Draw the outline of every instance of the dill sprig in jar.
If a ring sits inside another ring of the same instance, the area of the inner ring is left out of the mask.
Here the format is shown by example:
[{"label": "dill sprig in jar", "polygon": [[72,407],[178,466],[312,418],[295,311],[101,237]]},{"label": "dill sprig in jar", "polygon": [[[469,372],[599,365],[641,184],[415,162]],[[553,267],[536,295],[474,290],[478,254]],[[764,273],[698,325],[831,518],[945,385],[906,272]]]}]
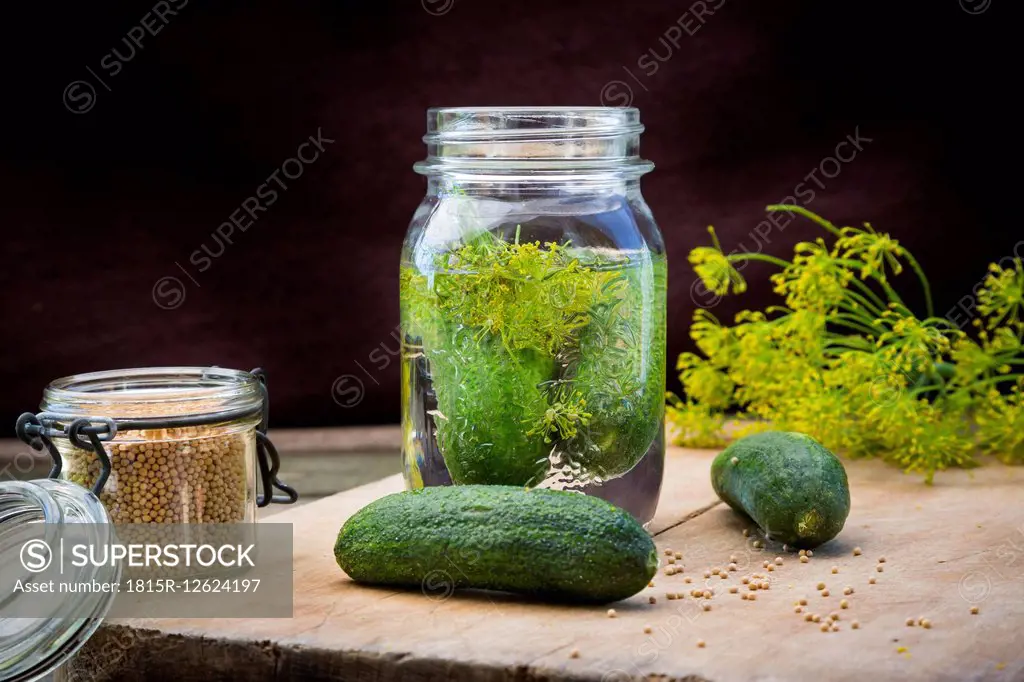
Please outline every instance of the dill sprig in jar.
[{"label": "dill sprig in jar", "polygon": [[667,263],[662,238],[640,191],[639,178],[654,166],[639,157],[640,113],[634,108],[441,108],[428,111],[427,158],[415,168],[427,177],[427,194],[414,215],[404,244],[401,266],[403,453],[407,483],[412,487],[451,484],[497,484],[579,490],[609,499],[646,523],[654,514],[663,472]]},{"label": "dill sprig in jar", "polygon": [[[278,456],[266,435],[267,395],[262,373],[217,368],[170,367],[119,370],[76,375],[53,381],[44,391],[40,415],[26,414],[19,422],[19,436],[38,449],[45,445],[58,460],[55,470],[62,478],[97,493],[114,524],[181,523],[238,523],[255,521],[255,508],[274,502],[291,503],[298,497],[293,490],[276,479]],[[263,494],[257,494],[257,476],[263,485]],[[285,496],[272,496],[274,487],[285,492]]]}]

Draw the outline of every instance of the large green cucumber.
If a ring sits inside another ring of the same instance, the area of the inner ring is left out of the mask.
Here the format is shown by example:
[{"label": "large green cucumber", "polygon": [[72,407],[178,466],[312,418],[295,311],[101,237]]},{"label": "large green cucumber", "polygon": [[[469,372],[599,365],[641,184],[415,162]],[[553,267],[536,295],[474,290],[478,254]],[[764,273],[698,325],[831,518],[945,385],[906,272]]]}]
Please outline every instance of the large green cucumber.
[{"label": "large green cucumber", "polygon": [[548,406],[542,383],[550,380],[557,374],[554,359],[531,350],[508,352],[498,338],[463,329],[452,331],[427,351],[439,413],[434,415],[438,445],[452,479],[456,484],[480,484],[524,486],[538,483],[549,468],[548,456],[551,446],[540,436],[527,434],[531,427],[541,421]]},{"label": "large green cucumber", "polygon": [[527,594],[561,601],[603,603],[624,599],[642,590],[657,571],[658,559],[654,543],[642,526],[628,513],[596,497],[561,491],[500,486],[465,485],[427,488],[388,495],[361,509],[342,526],[334,549],[338,565],[357,583],[408,586],[433,591],[446,591],[461,587],[491,589]]},{"label": "large green cucumber", "polygon": [[566,451],[588,471],[604,479],[613,478],[629,472],[646,453],[664,427],[666,360],[666,313],[665,296],[667,273],[665,258],[658,256],[649,264],[625,268],[620,300],[595,306],[590,323],[582,330],[576,360],[566,368],[572,389],[580,394],[592,416],[576,438],[565,444]]},{"label": "large green cucumber", "polygon": [[711,467],[711,481],[718,496],[737,511],[748,516],[772,539],[800,548],[811,548],[827,542],[841,531],[850,510],[850,497],[847,476],[843,465],[835,455],[811,437],[800,433],[768,431],[743,438],[733,443],[717,456]]}]

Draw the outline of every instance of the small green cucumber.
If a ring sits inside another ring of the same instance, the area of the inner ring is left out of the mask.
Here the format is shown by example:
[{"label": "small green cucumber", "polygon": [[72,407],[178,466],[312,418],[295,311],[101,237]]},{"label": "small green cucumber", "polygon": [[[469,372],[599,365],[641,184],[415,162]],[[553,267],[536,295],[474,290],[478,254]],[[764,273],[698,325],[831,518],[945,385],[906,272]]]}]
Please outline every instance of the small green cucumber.
[{"label": "small green cucumber", "polygon": [[598,498],[570,492],[502,486],[468,485],[425,488],[388,495],[361,509],[342,526],[334,550],[338,565],[357,583],[418,587],[428,594],[462,587],[501,590],[567,602],[606,603],[624,599],[644,589],[658,568],[657,550],[650,536],[630,514]]},{"label": "small green cucumber", "polygon": [[801,433],[768,431],[743,438],[733,443],[715,458],[711,467],[711,479],[715,492],[735,510],[751,518],[769,538],[799,548],[813,548],[834,538],[842,529],[850,509],[850,497],[847,476],[843,465],[835,455],[811,437]]}]

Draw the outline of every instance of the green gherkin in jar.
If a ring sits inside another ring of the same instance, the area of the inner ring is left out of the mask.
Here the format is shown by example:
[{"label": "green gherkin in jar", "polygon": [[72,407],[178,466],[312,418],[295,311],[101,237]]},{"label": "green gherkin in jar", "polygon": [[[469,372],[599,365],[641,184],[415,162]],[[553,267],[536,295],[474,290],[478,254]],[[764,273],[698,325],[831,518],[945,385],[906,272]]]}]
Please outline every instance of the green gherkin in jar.
[{"label": "green gherkin in jar", "polygon": [[660,429],[664,388],[664,259],[652,264],[650,254],[633,264],[621,254],[607,255],[554,243],[507,241],[488,232],[450,251],[434,255],[433,270],[424,274],[407,265],[402,272],[403,323],[406,335],[421,342],[437,404],[433,414],[438,446],[453,483],[533,485],[542,481],[554,465],[569,462],[588,477],[609,478],[626,473],[644,454]]}]

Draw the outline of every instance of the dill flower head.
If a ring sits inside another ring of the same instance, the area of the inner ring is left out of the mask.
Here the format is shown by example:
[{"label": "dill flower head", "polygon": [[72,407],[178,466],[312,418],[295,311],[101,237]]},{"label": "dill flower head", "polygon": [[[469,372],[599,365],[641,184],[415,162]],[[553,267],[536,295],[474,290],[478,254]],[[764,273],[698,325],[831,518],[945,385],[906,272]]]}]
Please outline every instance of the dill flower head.
[{"label": "dill flower head", "polygon": [[746,289],[746,282],[742,276],[729,261],[726,255],[716,248],[712,247],[696,247],[689,253],[689,261],[700,279],[708,291],[720,296],[730,293],[743,293]]},{"label": "dill flower head", "polygon": [[844,266],[830,253],[822,239],[812,243],[804,242],[797,244],[793,262],[780,273],[773,275],[771,279],[776,293],[786,298],[787,305],[795,310],[809,310],[825,312],[834,309],[846,298],[846,288],[853,276],[852,272]]},{"label": "dill flower head", "polygon": [[726,373],[716,368],[703,358],[691,353],[682,353],[676,367],[681,370],[680,379],[686,392],[687,396],[709,407],[723,409],[729,406],[733,400],[733,391],[736,386]]},{"label": "dill flower head", "polygon": [[978,311],[988,319],[987,327],[991,329],[1004,322],[1020,326],[1024,309],[1024,270],[1019,259],[1014,259],[1014,265],[1010,268],[1003,268],[995,264],[990,265],[989,272],[978,295]]},{"label": "dill flower head", "polygon": [[835,252],[845,259],[859,259],[862,263],[859,277],[866,279],[874,275],[884,282],[886,278],[886,265],[894,275],[899,275],[903,269],[899,259],[907,256],[907,250],[888,234],[876,232],[870,223],[864,223],[864,228],[845,227],[841,229],[841,237],[836,241]]},{"label": "dill flower head", "polygon": [[694,318],[690,328],[690,335],[700,350],[710,358],[715,358],[717,362],[721,364],[727,362],[735,353],[736,338],[734,331],[730,328],[722,325],[718,319],[709,311],[703,308],[697,308],[694,312]]},{"label": "dill flower head", "polygon": [[877,344],[882,357],[893,365],[895,370],[909,374],[932,362],[934,358],[945,356],[951,349],[951,338],[959,335],[958,330],[952,329],[945,320],[931,319],[922,321],[903,309],[889,308],[877,322],[889,329],[878,337]]}]

